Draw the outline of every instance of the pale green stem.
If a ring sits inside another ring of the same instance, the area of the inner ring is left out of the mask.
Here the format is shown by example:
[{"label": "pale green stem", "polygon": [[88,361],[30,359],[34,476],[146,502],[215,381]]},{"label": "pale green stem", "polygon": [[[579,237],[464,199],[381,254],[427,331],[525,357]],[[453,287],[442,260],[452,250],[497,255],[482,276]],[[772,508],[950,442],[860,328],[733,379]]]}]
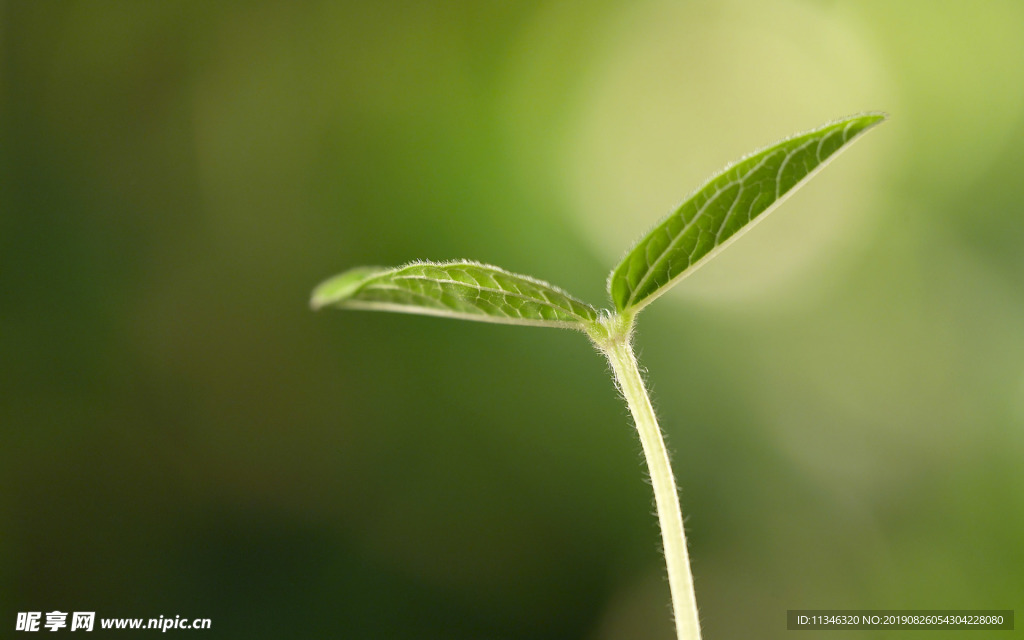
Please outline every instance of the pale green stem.
[{"label": "pale green stem", "polygon": [[632,349],[630,336],[631,320],[616,318],[624,328],[594,341],[607,356],[636,425],[650,474],[662,536],[678,640],[700,640],[700,630],[694,590],[677,490],[667,451]]}]

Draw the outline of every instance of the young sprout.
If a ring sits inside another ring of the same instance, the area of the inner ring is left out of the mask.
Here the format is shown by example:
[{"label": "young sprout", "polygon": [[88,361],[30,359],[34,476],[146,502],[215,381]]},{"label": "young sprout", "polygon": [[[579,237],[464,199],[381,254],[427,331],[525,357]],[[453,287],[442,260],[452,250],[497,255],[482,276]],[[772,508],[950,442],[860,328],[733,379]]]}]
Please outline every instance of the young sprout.
[{"label": "young sprout", "polygon": [[608,360],[635,423],[649,469],[663,543],[678,640],[700,640],[700,629],[677,489],[662,436],[630,342],[637,313],[744,233],[860,135],[886,118],[884,113],[864,113],[801,133],[745,157],[716,174],[638,242],[612,272],[606,283],[613,309],[601,310],[542,280],[472,261],[418,262],[395,268],[357,267],[327,280],[314,289],[310,305],[315,309],[326,307],[403,312],[508,324],[578,329],[587,335]]}]

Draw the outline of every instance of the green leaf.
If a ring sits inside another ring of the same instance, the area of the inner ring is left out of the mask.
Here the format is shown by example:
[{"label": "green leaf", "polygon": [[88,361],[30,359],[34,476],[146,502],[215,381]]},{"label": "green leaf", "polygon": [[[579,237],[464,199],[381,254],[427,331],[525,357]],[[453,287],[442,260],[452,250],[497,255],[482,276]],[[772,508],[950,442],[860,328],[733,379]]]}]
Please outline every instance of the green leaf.
[{"label": "green leaf", "polygon": [[362,267],[350,270],[323,282],[313,292],[311,304],[314,309],[330,306],[346,309],[379,310],[412,313],[508,324],[561,327],[585,330],[596,322],[599,313],[594,307],[547,283],[530,277],[511,273],[497,267],[466,261],[445,263],[415,263],[396,268]]},{"label": "green leaf", "polygon": [[617,309],[638,311],[694,270],[751,227],[859,135],[886,118],[884,113],[865,113],[795,136],[741,159],[710,179],[676,210],[637,243],[609,276],[608,290]]}]

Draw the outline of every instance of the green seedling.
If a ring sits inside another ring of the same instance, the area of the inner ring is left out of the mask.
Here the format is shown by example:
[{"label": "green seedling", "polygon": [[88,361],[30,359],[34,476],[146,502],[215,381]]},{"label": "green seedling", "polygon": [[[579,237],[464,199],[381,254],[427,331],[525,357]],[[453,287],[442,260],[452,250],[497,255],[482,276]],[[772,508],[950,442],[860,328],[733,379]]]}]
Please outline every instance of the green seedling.
[{"label": "green seedling", "polygon": [[403,312],[507,324],[576,329],[584,333],[607,358],[636,425],[651,478],[664,549],[678,640],[700,640],[700,628],[678,496],[669,458],[630,342],[637,313],[745,232],[860,135],[887,117],[880,113],[865,113],[799,134],[743,158],[715,175],[636,244],[608,277],[607,286],[613,307],[601,310],[544,281],[473,261],[419,262],[395,268],[358,267],[326,280],[313,291],[311,304],[314,309],[325,307]]}]

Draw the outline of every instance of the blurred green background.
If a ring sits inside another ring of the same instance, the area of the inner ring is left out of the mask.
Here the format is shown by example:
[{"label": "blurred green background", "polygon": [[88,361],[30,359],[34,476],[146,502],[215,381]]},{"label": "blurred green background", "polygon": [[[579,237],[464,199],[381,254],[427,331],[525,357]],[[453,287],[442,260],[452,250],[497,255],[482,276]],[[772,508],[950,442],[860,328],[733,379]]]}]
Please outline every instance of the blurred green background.
[{"label": "blurred green background", "polygon": [[[15,611],[95,610],[100,617],[209,617],[216,638],[667,639],[673,635],[657,532],[638,443],[601,359],[579,334],[381,314],[308,311],[307,295],[318,280],[355,265],[469,257],[545,279],[602,304],[604,277],[631,242],[723,164],[782,136],[866,109],[886,109],[893,117],[832,164],[763,224],[641,316],[638,343],[681,484],[706,638],[783,638],[789,608],[1021,608],[1024,597],[1024,180],[1024,4],[1017,2],[550,0],[495,2],[380,0],[373,2],[7,2],[0,4],[0,628],[13,629]],[[843,638],[919,637],[911,632],[847,632]]]}]

